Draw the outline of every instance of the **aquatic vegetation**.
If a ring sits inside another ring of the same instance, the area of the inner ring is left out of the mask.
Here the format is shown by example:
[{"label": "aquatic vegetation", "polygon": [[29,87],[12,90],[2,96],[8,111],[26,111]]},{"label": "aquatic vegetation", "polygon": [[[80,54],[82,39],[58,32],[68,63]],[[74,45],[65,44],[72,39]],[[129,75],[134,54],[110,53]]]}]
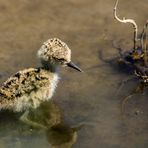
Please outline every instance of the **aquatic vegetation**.
[{"label": "aquatic vegetation", "polygon": [[120,48],[118,48],[120,56],[120,57],[118,60],[119,64],[120,63],[126,64],[125,65],[130,67],[133,71],[134,75],[139,79],[140,83],[136,89],[130,95],[125,98],[124,99],[122,103],[122,109],[124,106],[126,101],[130,98],[136,93],[143,92],[144,90],[148,85],[148,53],[147,42],[147,38],[146,29],[148,25],[148,19],[146,22],[143,28],[142,32],[138,37],[138,27],[135,21],[136,20],[130,19],[124,19],[126,18],[120,19],[117,15],[117,10],[118,0],[116,0],[116,2],[113,10],[114,18],[118,21],[122,23],[127,23],[132,24],[134,31],[133,44],[133,48],[126,51]]},{"label": "aquatic vegetation", "polygon": [[[114,9],[114,18],[118,21],[122,23],[129,23],[133,25],[134,31],[133,48],[127,51],[123,51],[123,49],[119,49],[120,51],[120,57],[119,62],[122,62],[133,67],[134,69],[135,75],[144,83],[148,83],[148,56],[147,41],[146,29],[148,25],[148,21],[147,20],[145,25],[144,25],[142,33],[140,34],[140,38],[138,38],[138,27],[136,23],[133,19],[128,19],[122,18],[124,19],[119,19],[116,12],[117,8],[118,0],[117,0]],[[139,46],[138,43],[138,42],[140,42]]]}]

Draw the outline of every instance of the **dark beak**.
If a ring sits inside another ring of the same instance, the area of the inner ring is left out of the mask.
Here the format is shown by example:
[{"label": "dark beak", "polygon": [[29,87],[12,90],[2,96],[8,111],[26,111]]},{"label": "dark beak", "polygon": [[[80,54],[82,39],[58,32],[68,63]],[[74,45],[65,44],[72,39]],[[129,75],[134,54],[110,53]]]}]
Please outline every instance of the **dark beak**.
[{"label": "dark beak", "polygon": [[77,70],[77,71],[82,72],[83,72],[80,68],[73,63],[72,62],[68,62],[70,63],[67,63],[67,66]]}]

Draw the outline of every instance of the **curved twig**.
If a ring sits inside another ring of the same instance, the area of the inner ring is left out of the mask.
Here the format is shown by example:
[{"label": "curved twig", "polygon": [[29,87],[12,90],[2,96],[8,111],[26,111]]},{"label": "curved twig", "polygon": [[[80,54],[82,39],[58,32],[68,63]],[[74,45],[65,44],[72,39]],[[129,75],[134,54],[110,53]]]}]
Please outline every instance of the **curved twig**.
[{"label": "curved twig", "polygon": [[133,49],[136,49],[137,37],[138,31],[138,27],[136,23],[133,19],[125,19],[123,16],[123,19],[120,19],[117,15],[117,11],[116,13],[118,2],[118,0],[116,0],[116,1],[113,11],[114,9],[113,14],[114,12],[114,18],[118,21],[122,23],[131,23],[133,25],[134,31],[134,38],[133,42],[134,40],[134,45]]}]

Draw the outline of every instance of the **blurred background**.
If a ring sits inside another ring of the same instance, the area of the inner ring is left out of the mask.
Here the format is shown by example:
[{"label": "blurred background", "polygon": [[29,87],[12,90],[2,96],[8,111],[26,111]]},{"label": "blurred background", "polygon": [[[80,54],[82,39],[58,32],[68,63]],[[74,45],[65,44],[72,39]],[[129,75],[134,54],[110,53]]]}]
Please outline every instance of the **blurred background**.
[{"label": "blurred background", "polygon": [[[81,73],[68,69],[61,69],[61,79],[57,89],[53,97],[54,103],[46,108],[53,117],[52,124],[48,131],[34,129],[22,124],[10,114],[1,113],[0,118],[0,148],[29,148],[33,147],[40,148],[47,148],[51,147],[58,148],[122,148],[148,148],[148,94],[146,91],[142,94],[135,94],[125,105],[125,113],[121,114],[121,103],[124,97],[128,96],[138,85],[138,81],[130,81],[125,84],[117,95],[116,94],[122,81],[130,76],[127,72],[123,72],[119,67],[113,64],[102,61],[102,58],[107,59],[114,59],[118,54],[117,48],[113,47],[113,43],[125,50],[133,48],[133,29],[131,25],[118,23],[113,17],[113,9],[115,0],[36,0],[0,0],[0,80],[1,84],[5,80],[12,74],[22,69],[32,67],[38,67],[40,64],[36,57],[36,53],[44,41],[50,38],[56,37],[67,43],[72,51],[72,59],[85,73]],[[120,17],[132,18],[137,22],[140,33],[147,19],[147,11],[148,9],[147,0],[120,0],[118,7],[117,12]],[[67,139],[59,141],[66,134]],[[54,121],[58,119],[58,123],[54,125]],[[55,137],[55,131],[60,132]],[[78,125],[84,125],[80,129]],[[67,131],[65,134],[61,131]],[[102,54],[100,55],[100,50]]]}]

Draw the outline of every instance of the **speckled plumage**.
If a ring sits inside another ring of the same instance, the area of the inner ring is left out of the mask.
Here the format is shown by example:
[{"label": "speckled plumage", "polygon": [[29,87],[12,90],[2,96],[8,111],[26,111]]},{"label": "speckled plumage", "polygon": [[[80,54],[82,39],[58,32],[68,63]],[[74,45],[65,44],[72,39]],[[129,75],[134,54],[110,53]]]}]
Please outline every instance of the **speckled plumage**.
[{"label": "speckled plumage", "polygon": [[59,65],[68,66],[75,69],[79,71],[81,71],[81,69],[71,62],[71,51],[67,45],[63,42],[57,38],[53,38],[46,41],[37,52],[38,57],[42,63],[42,67],[38,68],[31,68],[23,70],[18,72],[12,76],[5,82],[1,85],[0,90],[0,110],[5,109],[12,110],[17,112],[30,109],[31,108],[36,108],[43,102],[50,99],[51,98],[56,87],[59,79],[58,74],[57,67],[58,69]]},{"label": "speckled plumage", "polygon": [[[41,60],[43,59],[45,61],[50,61],[50,63],[61,62],[61,64],[65,64],[62,62],[66,62],[67,63],[71,61],[71,51],[67,45],[67,44],[56,38],[52,38],[54,39],[50,39],[43,43],[43,45],[41,47],[38,51],[38,58],[39,56]],[[64,47],[64,51],[63,49]]]},{"label": "speckled plumage", "polygon": [[15,111],[20,111],[25,110],[29,108],[37,108],[40,104],[42,102],[51,98],[55,88],[58,81],[58,75],[50,72],[41,68],[36,69],[32,68],[28,68],[30,69],[27,69],[20,71],[11,77],[5,82],[3,84],[0,89],[0,109],[9,109]]},{"label": "speckled plumage", "polygon": [[19,112],[20,111],[26,110],[30,108],[37,108],[43,101],[48,100],[51,98],[56,87],[58,82],[58,78],[57,67],[60,65],[64,65],[69,62],[70,62],[71,56],[71,51],[65,43],[60,40],[56,38],[54,38],[46,41],[41,47],[38,51],[38,57],[41,61],[42,65],[42,67],[38,68],[31,68],[23,70],[18,72],[12,76],[5,82],[1,85],[0,90],[0,110],[2,109],[6,109],[15,111]]}]

